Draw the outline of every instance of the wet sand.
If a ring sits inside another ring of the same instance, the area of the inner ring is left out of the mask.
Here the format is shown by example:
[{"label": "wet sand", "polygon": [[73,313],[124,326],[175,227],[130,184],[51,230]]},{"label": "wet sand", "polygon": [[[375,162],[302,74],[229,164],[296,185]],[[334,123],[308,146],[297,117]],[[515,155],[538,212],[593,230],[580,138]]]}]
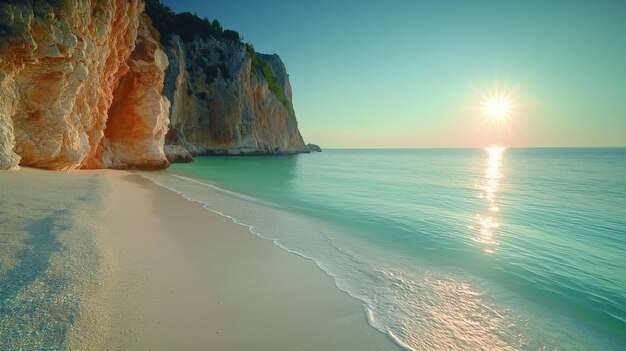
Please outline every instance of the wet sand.
[{"label": "wet sand", "polygon": [[104,171],[111,188],[107,196],[106,219],[108,234],[98,241],[108,273],[103,275],[107,285],[112,287],[100,304],[109,308],[108,317],[101,319],[109,326],[102,348],[113,350],[392,350],[398,349],[387,337],[368,326],[362,304],[336,288],[333,280],[310,261],[280,249],[270,241],[254,236],[248,229],[203,208],[200,204],[188,201],[173,192],[154,184],[134,172]]}]

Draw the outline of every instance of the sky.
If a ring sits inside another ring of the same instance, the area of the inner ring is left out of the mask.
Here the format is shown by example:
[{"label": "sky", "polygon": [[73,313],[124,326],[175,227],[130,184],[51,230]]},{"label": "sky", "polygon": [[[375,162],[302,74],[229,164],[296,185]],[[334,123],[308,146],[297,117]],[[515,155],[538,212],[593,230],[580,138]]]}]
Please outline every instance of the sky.
[{"label": "sky", "polygon": [[[177,12],[188,11],[220,21],[223,27],[236,30],[261,53],[278,53],[288,69],[293,90],[293,101],[300,129],[305,141],[328,147],[481,147],[497,144],[512,147],[590,146],[626,146],[626,1],[579,0],[475,1],[341,1],[224,0],[220,1],[160,0]],[[511,96],[511,114],[497,124],[487,118],[483,110],[484,96],[494,95],[497,91]]]}]

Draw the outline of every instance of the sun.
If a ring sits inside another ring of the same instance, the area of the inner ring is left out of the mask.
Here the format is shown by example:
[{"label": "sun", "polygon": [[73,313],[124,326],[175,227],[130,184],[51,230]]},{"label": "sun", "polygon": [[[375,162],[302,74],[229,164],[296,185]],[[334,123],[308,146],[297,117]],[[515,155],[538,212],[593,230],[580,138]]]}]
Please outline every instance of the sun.
[{"label": "sun", "polygon": [[508,82],[502,85],[497,78],[494,83],[490,84],[483,83],[483,86],[474,86],[477,99],[473,106],[475,112],[474,116],[477,118],[482,118],[481,126],[488,127],[490,131],[497,132],[507,130],[516,125],[518,119],[521,115],[523,107],[518,99],[517,92],[520,85],[512,85]]},{"label": "sun", "polygon": [[485,99],[483,103],[483,109],[486,116],[491,120],[498,121],[506,119],[509,115],[511,111],[511,102],[509,98],[504,96],[492,96]]}]

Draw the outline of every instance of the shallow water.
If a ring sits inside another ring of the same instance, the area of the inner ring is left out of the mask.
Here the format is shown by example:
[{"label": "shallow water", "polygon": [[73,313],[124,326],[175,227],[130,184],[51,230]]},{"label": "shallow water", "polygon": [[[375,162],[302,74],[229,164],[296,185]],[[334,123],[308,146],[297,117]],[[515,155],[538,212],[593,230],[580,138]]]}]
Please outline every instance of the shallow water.
[{"label": "shallow water", "polygon": [[493,149],[326,150],[319,154],[278,157],[199,157],[194,164],[179,164],[162,173],[150,173],[145,176],[243,224],[250,225],[255,233],[275,241],[280,247],[312,259],[335,280],[338,287],[364,302],[369,323],[408,349],[425,350],[462,349],[499,349],[620,350],[626,346],[626,149]]}]

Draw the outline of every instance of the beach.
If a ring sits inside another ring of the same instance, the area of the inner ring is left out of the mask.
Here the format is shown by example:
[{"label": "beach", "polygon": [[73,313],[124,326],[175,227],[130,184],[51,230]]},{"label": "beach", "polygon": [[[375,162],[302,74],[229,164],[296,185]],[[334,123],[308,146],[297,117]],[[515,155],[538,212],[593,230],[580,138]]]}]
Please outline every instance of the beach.
[{"label": "beach", "polygon": [[[624,242],[624,149],[487,149],[327,150],[319,154],[279,157],[197,157],[193,164],[175,164],[165,172],[141,173],[157,184],[249,226],[259,237],[268,238],[285,250],[309,258],[334,279],[337,286],[366,305],[368,323],[410,350],[508,350],[512,349],[621,350],[624,341],[623,304],[624,279],[614,273],[623,270]],[[371,171],[384,164],[387,172]]]},{"label": "beach", "polygon": [[168,190],[154,184],[138,175],[125,172],[105,171],[112,187],[110,215],[111,246],[117,261],[114,286],[123,287],[112,294],[114,303],[110,336],[105,344],[110,349],[164,349],[277,350],[329,350],[352,349],[388,350],[394,347],[384,336],[367,325],[361,304],[336,288],[332,279],[316,267],[313,262],[281,250],[269,241],[253,236],[247,228],[206,210],[198,203],[191,202]]},{"label": "beach", "polygon": [[[505,149],[444,150],[325,150],[323,154],[279,157],[196,157],[194,164],[177,164],[162,172],[100,170],[55,172],[24,168],[16,172],[0,172],[0,350],[397,350],[401,346],[410,350],[497,350],[542,349],[575,350],[623,350],[624,341],[623,314],[624,260],[624,149]],[[382,163],[390,170],[388,176],[369,170]],[[532,171],[543,168],[541,177]]]},{"label": "beach", "polygon": [[[383,334],[368,326],[362,304],[335,287],[334,281],[311,261],[282,250],[269,241],[256,236],[240,225],[145,179],[135,172],[110,171],[55,173],[25,168],[18,172],[2,173],[2,184],[5,189],[28,178],[29,191],[39,194],[75,186],[77,179],[84,184],[99,184],[93,207],[76,206],[76,208],[95,209],[96,213],[81,213],[79,217],[89,221],[91,230],[74,230],[79,226],[67,225],[67,231],[75,236],[60,233],[56,238],[65,248],[51,255],[66,258],[69,251],[84,255],[71,270],[80,273],[74,281],[65,281],[66,286],[55,295],[62,299],[72,292],[73,319],[64,321],[68,324],[57,336],[53,346],[71,349],[147,350],[194,349],[235,350],[389,350],[397,347]],[[6,321],[2,347],[12,347],[9,336],[18,326]],[[53,205],[60,205],[59,197],[72,198],[81,194],[64,192],[50,197],[41,196]],[[46,347],[47,338],[21,340],[23,347],[38,345]],[[3,200],[3,209],[13,205],[8,195]],[[73,242],[77,234],[83,235],[83,244]],[[42,302],[40,309],[52,308]],[[18,309],[4,312],[18,314]],[[46,179],[40,186],[37,180]]]}]

